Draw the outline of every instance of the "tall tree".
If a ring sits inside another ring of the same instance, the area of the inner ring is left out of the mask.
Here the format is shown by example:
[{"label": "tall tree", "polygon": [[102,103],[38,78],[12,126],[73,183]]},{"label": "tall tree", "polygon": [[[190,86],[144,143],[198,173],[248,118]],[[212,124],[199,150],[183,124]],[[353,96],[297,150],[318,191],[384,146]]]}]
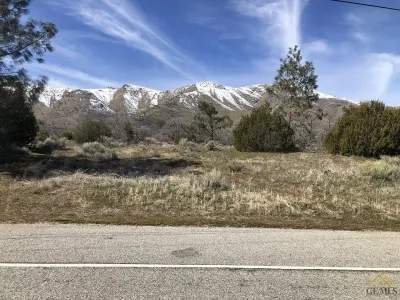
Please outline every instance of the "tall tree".
[{"label": "tall tree", "polygon": [[300,49],[296,46],[293,48],[289,48],[289,51],[285,59],[280,59],[281,64],[274,82],[268,89],[270,93],[277,96],[281,99],[285,109],[288,113],[289,122],[295,115],[297,115],[312,107],[312,104],[318,100],[318,95],[314,90],[318,88],[317,81],[317,75],[314,74],[315,70],[312,62],[307,61],[302,65],[302,57]]},{"label": "tall tree", "polygon": [[38,129],[38,125],[35,117],[30,105],[27,105],[25,99],[25,89],[23,84],[18,84],[11,89],[0,87],[0,152],[2,147],[7,147],[11,145],[19,146],[23,146],[30,143],[35,139]]},{"label": "tall tree", "polygon": [[195,121],[199,128],[209,135],[210,139],[214,141],[216,131],[226,128],[231,127],[233,122],[228,116],[220,116],[217,110],[213,104],[205,101],[199,101],[198,106],[198,112],[195,116]]},{"label": "tall tree", "polygon": [[308,61],[302,62],[303,58],[299,46],[293,48],[289,48],[286,58],[280,60],[281,64],[274,82],[268,89],[269,94],[279,100],[278,109],[282,112],[289,123],[295,130],[297,134],[297,142],[299,147],[302,148],[300,144],[308,143],[313,137],[313,128],[315,118],[321,119],[323,115],[320,110],[315,111],[311,110],[315,102],[319,99],[318,94],[314,91],[318,88],[317,81],[317,76],[312,62]]},{"label": "tall tree", "polygon": [[42,90],[48,79],[44,76],[36,80],[32,80],[28,75],[25,69],[19,67],[20,65],[34,61],[40,63],[44,62],[43,56],[45,52],[49,52],[53,51],[50,41],[57,33],[56,27],[53,23],[40,21],[25,17],[29,14],[29,6],[32,0],[0,0],[0,82],[1,86],[11,86],[17,81],[30,86],[27,90],[28,101],[37,101],[38,95]]},{"label": "tall tree", "polygon": [[54,24],[35,20],[27,18],[29,11],[29,7],[31,0],[0,0],[0,107],[7,109],[0,114],[0,146],[6,146],[14,144],[19,145],[24,145],[32,141],[35,136],[37,129],[37,125],[35,117],[32,110],[32,105],[38,101],[38,97],[48,79],[44,76],[38,79],[34,80],[29,77],[25,69],[19,67],[25,63],[29,63],[35,61],[39,63],[44,63],[43,56],[45,52],[54,51],[49,41],[56,35],[57,30]]}]

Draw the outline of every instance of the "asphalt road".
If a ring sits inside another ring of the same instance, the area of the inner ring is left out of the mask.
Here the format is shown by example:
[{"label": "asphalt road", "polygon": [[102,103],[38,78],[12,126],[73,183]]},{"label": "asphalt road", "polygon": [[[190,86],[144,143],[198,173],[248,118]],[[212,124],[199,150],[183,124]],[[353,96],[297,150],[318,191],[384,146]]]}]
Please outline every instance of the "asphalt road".
[{"label": "asphalt road", "polygon": [[20,225],[0,224],[0,299],[180,299],[400,299],[400,233],[303,230],[164,227],[140,227],[84,225]]}]

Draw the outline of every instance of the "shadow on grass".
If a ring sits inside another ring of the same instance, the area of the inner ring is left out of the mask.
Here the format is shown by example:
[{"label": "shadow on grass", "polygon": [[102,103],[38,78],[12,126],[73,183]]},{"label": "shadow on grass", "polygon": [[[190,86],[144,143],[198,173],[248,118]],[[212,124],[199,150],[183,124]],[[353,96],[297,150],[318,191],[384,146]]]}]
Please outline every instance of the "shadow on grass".
[{"label": "shadow on grass", "polygon": [[31,154],[3,154],[0,154],[0,173],[6,173],[14,178],[35,179],[40,179],[47,178],[62,174],[71,174],[78,171],[87,174],[124,176],[129,177],[142,176],[146,175],[152,177],[169,175],[174,170],[198,165],[199,163],[195,161],[187,159],[173,159],[150,157],[142,157],[112,160],[113,159],[98,159],[82,156],[71,157],[65,156],[53,157],[49,155]]}]

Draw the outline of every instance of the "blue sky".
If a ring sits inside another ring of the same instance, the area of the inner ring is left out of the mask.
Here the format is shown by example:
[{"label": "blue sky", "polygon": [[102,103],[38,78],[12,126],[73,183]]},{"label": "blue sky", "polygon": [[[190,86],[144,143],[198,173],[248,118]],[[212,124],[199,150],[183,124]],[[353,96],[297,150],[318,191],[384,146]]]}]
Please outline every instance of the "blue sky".
[{"label": "blue sky", "polygon": [[[290,46],[299,45],[305,59],[313,61],[318,75],[319,91],[356,101],[378,99],[390,105],[400,105],[400,39],[397,31],[400,26],[400,12],[370,8],[321,0],[33,0],[31,8],[32,17],[45,21],[55,22],[60,32],[54,40],[55,52],[46,55],[46,65],[32,64],[27,69],[34,75],[44,74],[51,78],[50,85],[58,87],[95,88],[111,86],[119,87],[126,83],[162,90],[175,88],[200,81],[213,81],[224,85],[239,86],[272,82],[280,63],[279,58],[284,57]],[[358,0],[367,3],[400,7],[400,1],[386,0]]]}]

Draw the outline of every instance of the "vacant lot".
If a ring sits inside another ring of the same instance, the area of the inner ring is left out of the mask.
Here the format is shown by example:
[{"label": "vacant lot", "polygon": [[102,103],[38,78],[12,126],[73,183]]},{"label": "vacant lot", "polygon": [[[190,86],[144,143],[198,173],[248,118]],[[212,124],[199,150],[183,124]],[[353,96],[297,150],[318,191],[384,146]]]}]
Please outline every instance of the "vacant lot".
[{"label": "vacant lot", "polygon": [[70,142],[65,150],[55,151],[51,155],[36,154],[12,156],[2,155],[0,165],[0,222],[40,222],[44,221],[163,225],[187,225],[254,226],[302,228],[361,229],[400,230],[400,158],[385,158],[378,160],[310,153],[273,154],[267,153],[239,153],[231,148],[219,147],[214,151],[208,151],[201,145],[143,145],[112,148],[108,154],[86,154],[81,147]]}]

